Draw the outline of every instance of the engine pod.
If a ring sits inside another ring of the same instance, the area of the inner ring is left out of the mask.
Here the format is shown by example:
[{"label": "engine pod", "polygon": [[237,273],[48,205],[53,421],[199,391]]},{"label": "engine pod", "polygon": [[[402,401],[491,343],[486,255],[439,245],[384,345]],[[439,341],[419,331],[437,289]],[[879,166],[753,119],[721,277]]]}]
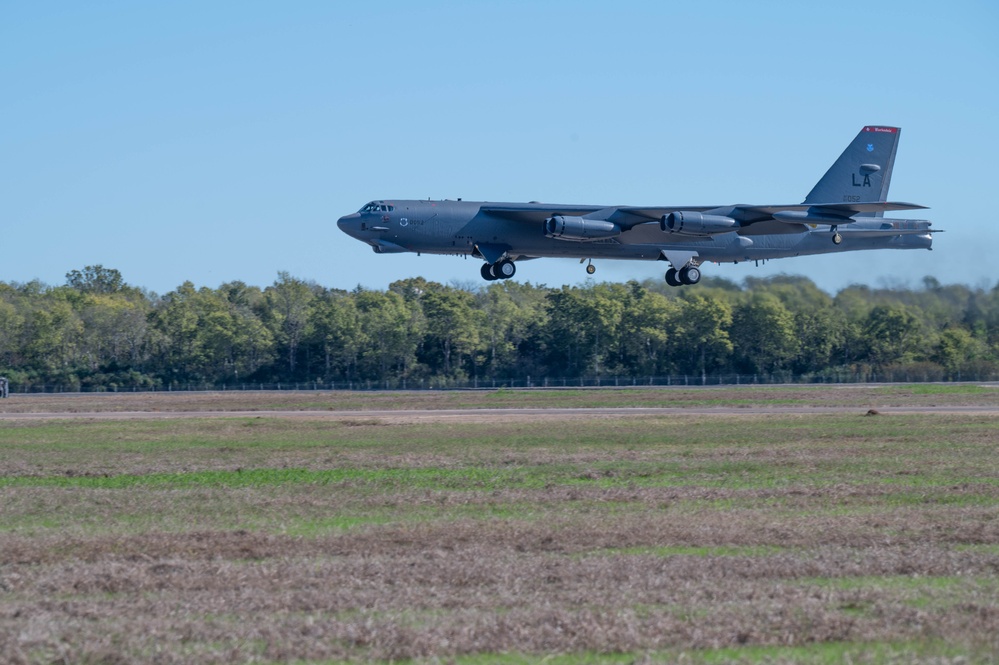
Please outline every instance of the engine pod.
[{"label": "engine pod", "polygon": [[714,215],[707,215],[699,212],[681,211],[676,211],[663,216],[660,221],[660,227],[665,232],[687,235],[703,236],[729,232],[738,227],[738,221],[729,217]]},{"label": "engine pod", "polygon": [[544,233],[547,237],[565,240],[580,241],[611,238],[621,234],[621,228],[616,224],[606,220],[597,220],[574,216],[555,215],[545,220],[544,227]]}]

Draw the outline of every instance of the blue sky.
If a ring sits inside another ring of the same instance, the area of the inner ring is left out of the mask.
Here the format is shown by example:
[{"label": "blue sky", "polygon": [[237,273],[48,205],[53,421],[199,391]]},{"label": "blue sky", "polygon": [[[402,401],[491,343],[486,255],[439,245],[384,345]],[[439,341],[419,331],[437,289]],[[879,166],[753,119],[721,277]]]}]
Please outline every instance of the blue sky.
[{"label": "blue sky", "polygon": [[[889,199],[930,205],[924,216],[943,229],[932,252],[867,252],[780,260],[760,267],[707,264],[704,273],[732,279],[786,273],[805,275],[830,292],[852,283],[918,286],[927,274],[944,282],[993,287],[999,278],[996,188],[999,141],[999,5],[991,1],[842,3],[650,2],[424,2],[25,2],[0,5],[0,281],[64,283],[65,272],[95,264],[118,268],[129,283],[164,294],[186,280],[211,288],[234,279],[265,287],[282,271],[329,286],[383,288],[394,280],[417,275],[446,283],[479,284],[478,262],[452,257],[380,256],[337,230],[335,219],[378,197],[643,205],[762,204],[799,202],[866,123],[903,127]],[[576,260],[539,260],[522,265],[517,279],[556,286],[586,281]],[[596,279],[661,278],[663,263],[600,261]]]}]

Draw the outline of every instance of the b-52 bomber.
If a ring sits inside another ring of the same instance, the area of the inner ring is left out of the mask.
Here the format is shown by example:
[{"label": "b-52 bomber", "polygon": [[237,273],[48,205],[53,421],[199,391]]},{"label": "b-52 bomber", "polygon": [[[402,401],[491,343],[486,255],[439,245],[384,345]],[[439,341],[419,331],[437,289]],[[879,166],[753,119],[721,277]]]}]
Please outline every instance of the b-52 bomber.
[{"label": "b-52 bomber", "polygon": [[486,280],[513,278],[519,261],[542,257],[579,258],[589,274],[595,273],[594,259],[661,260],[671,264],[664,277],[669,286],[694,285],[700,280],[703,261],[734,263],[857,250],[882,249],[931,249],[934,230],[926,220],[884,218],[884,212],[926,208],[920,205],[886,201],[900,133],[899,127],[865,126],[800,204],[764,205],[657,206],[653,207],[479,202],[456,200],[381,200],[369,202],[357,212],[340,218],[337,226],[346,233],[371,245],[377,254],[410,252],[482,258],[481,275]]}]

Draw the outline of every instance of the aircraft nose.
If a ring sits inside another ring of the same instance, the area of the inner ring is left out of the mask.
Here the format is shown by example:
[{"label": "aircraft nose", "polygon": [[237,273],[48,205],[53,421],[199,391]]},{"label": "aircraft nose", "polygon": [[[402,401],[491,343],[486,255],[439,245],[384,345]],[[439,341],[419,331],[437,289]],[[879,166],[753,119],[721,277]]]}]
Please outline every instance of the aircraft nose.
[{"label": "aircraft nose", "polygon": [[360,218],[360,213],[353,213],[340,217],[337,223],[339,229],[349,235],[354,236],[359,229],[359,225],[358,221]]}]

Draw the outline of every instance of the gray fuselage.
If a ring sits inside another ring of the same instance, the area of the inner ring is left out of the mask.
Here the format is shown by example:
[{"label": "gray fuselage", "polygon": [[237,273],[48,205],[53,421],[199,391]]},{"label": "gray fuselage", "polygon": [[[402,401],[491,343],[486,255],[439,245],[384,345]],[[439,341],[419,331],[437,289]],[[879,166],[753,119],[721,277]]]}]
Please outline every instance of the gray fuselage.
[{"label": "gray fuselage", "polygon": [[[933,228],[928,220],[884,219],[884,212],[920,209],[924,206],[886,200],[901,129],[895,127],[869,124],[862,129],[800,204],[704,206],[607,206],[415,200],[371,201],[356,213],[342,217],[337,224],[344,232],[371,245],[377,253],[411,252],[482,257],[484,263],[479,269],[484,280],[513,278],[518,260],[542,257],[595,259],[664,260],[671,264],[664,277],[671,286],[696,284],[702,275],[698,266],[705,261],[722,262],[756,261],[798,256],[871,249],[931,249]],[[586,269],[591,275],[595,269],[591,262]]]},{"label": "gray fuselage", "polygon": [[[352,237],[370,244],[377,253],[414,252],[431,254],[481,256],[492,263],[500,256],[489,256],[490,251],[515,259],[546,257],[592,259],[660,260],[675,250],[695,252],[699,261],[734,262],[761,260],[867,249],[930,249],[932,244],[929,223],[918,220],[894,220],[881,217],[858,218],[847,226],[839,226],[844,240],[838,245],[830,241],[834,231],[830,225],[787,224],[775,222],[712,235],[690,236],[663,231],[658,223],[646,222],[631,225],[615,237],[583,241],[549,237],[545,232],[544,219],[555,213],[578,214],[598,210],[616,210],[615,206],[583,206],[539,204],[502,204],[469,201],[385,200],[366,205],[380,208],[346,215],[338,221],[339,228]],[[519,212],[536,208],[537,220],[504,217],[496,212],[508,207]],[[925,225],[927,233],[913,233],[914,225]],[[909,232],[896,235],[891,232],[895,229]]]}]

